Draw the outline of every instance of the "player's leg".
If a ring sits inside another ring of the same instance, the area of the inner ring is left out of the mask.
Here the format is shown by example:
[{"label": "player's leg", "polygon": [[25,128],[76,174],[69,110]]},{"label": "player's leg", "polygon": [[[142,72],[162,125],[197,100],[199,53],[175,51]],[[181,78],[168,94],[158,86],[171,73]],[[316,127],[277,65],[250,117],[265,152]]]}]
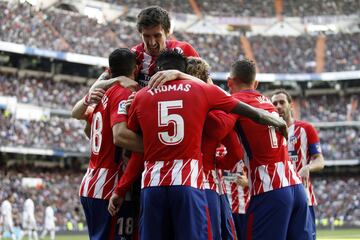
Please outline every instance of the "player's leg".
[{"label": "player's leg", "polygon": [[85,214],[88,227],[89,235],[90,239],[93,240],[109,239],[114,239],[115,237],[116,217],[112,217],[108,211],[108,201],[106,200],[90,198],[85,197],[81,197],[81,203],[83,206]]},{"label": "player's leg", "polygon": [[291,216],[294,203],[294,197],[292,187],[286,187],[260,194],[256,196],[252,196],[250,202],[248,210],[247,208],[246,221],[246,234],[245,239],[260,240],[278,240],[287,239],[288,226]]},{"label": "player's leg", "polygon": [[169,189],[169,194],[171,206],[171,218],[174,231],[174,237],[170,239],[185,240],[201,240],[212,239],[210,218],[206,199],[205,191],[197,189],[192,187],[184,186],[170,186]]},{"label": "player's leg", "polygon": [[209,212],[211,224],[212,238],[213,239],[221,239],[221,223],[220,218],[221,214],[220,207],[220,201],[218,193],[215,191],[206,189],[205,192],[208,205]]},{"label": "player's leg", "polygon": [[51,229],[50,232],[50,240],[55,240],[55,229]]},{"label": "player's leg", "polygon": [[44,227],[43,231],[40,236],[40,239],[44,239],[44,238],[46,235],[48,230],[45,228]]},{"label": "player's leg", "polygon": [[245,234],[245,214],[243,214],[233,213],[233,218],[235,226],[237,239],[240,240],[245,240],[244,236]]},{"label": "player's leg", "polygon": [[299,184],[292,187],[293,195],[294,193],[295,202],[293,212],[289,224],[288,235],[288,239],[298,240],[303,239],[313,239],[312,230],[312,226],[311,222],[312,220],[308,205],[308,203],[305,190],[302,184]]},{"label": "player's leg", "polygon": [[227,197],[226,194],[221,194],[219,197],[220,201],[221,217],[221,233],[222,239],[229,240],[237,239],[236,238],[236,233],[234,221],[232,215],[232,211]]},{"label": "player's leg", "polygon": [[312,231],[313,239],[316,240],[316,218],[315,213],[314,206],[309,206],[309,211],[311,219],[310,222]]},{"label": "player's leg", "polygon": [[141,190],[141,197],[140,201],[141,205],[139,226],[140,230],[140,240],[166,240],[171,239],[170,233],[171,229],[170,210],[169,205],[173,203],[171,203],[168,197],[168,187],[160,186],[158,187],[151,187],[145,188]]}]

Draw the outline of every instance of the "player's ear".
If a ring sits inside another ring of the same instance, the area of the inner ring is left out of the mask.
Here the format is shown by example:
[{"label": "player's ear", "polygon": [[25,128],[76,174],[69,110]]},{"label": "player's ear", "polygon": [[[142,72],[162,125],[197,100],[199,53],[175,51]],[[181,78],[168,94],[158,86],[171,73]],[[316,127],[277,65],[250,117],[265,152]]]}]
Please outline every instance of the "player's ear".
[{"label": "player's ear", "polygon": [[260,81],[255,80],[254,83],[254,89],[257,89],[259,82]]},{"label": "player's ear", "polygon": [[112,73],[110,69],[110,68],[107,69],[109,76],[109,78],[112,78]]},{"label": "player's ear", "polygon": [[232,78],[228,77],[227,80],[227,86],[231,89],[234,83]]}]

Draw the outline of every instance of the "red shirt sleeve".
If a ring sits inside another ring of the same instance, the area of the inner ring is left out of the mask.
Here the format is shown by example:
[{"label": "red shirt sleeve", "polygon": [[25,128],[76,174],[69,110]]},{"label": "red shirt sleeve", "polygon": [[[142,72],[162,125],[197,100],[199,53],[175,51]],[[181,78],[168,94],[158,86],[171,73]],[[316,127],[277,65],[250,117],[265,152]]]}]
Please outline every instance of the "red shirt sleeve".
[{"label": "red shirt sleeve", "polygon": [[114,88],[112,92],[109,94],[108,98],[109,100],[108,107],[110,107],[110,124],[112,128],[115,124],[127,121],[127,115],[125,107],[126,101],[130,95],[131,91],[127,89],[123,88]]},{"label": "red shirt sleeve", "polygon": [[184,55],[188,57],[199,57],[199,55],[195,49],[188,43],[186,43],[186,44],[183,51],[184,51]]},{"label": "red shirt sleeve", "polygon": [[132,153],[131,158],[130,158],[123,174],[118,183],[116,189],[115,187],[114,193],[115,193],[124,198],[126,194],[130,189],[134,183],[140,176],[143,170],[144,166],[144,161],[143,154],[137,153]]},{"label": "red shirt sleeve", "polygon": [[206,96],[211,109],[217,109],[222,110],[228,113],[232,111],[238,103],[239,102],[238,100],[234,98],[219,87],[215,85],[203,84],[202,86]]},{"label": "red shirt sleeve", "polygon": [[316,129],[311,124],[307,124],[305,128],[307,139],[307,141],[309,148],[310,155],[314,155],[317,154],[322,153],[320,142]]},{"label": "red shirt sleeve", "polygon": [[204,128],[204,133],[209,137],[214,139],[218,139],[219,141],[225,137],[233,128],[236,121],[236,118],[232,115],[219,110],[213,110],[208,113],[205,123]]},{"label": "red shirt sleeve", "polygon": [[222,144],[226,147],[227,151],[227,154],[223,157],[217,158],[216,166],[221,169],[228,170],[232,170],[236,164],[238,162],[243,159],[244,155],[243,147],[242,146],[239,138],[235,130],[233,130],[223,139]]}]

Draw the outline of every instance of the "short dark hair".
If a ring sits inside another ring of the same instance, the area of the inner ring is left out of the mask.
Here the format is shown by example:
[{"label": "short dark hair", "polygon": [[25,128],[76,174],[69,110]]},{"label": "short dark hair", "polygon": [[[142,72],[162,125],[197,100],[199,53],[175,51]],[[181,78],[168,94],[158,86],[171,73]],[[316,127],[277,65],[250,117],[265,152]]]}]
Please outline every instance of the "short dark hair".
[{"label": "short dark hair", "polygon": [[182,72],[186,72],[187,64],[187,60],[185,56],[177,50],[175,49],[169,49],[161,52],[156,61],[156,63],[158,70],[165,70],[174,69],[178,70]]},{"label": "short dark hair", "polygon": [[286,96],[288,103],[292,103],[292,98],[290,94],[284,89],[277,89],[279,90],[275,90],[272,94],[272,98],[274,95],[283,94]]},{"label": "short dark hair", "polygon": [[235,80],[237,79],[244,83],[249,84],[255,81],[256,71],[256,69],[255,62],[249,59],[245,58],[245,59],[235,61],[232,65],[231,68],[231,77],[235,78]]},{"label": "short dark hair", "polygon": [[137,21],[137,28],[140,33],[141,33],[143,28],[150,28],[155,27],[159,25],[161,25],[165,32],[165,33],[169,33],[171,24],[169,14],[166,10],[158,6],[151,6],[144,9],[138,14]]},{"label": "short dark hair", "polygon": [[112,77],[125,76],[130,76],[134,70],[136,65],[136,57],[135,53],[134,53],[127,48],[118,48],[111,53],[109,57],[109,65],[111,72]]}]

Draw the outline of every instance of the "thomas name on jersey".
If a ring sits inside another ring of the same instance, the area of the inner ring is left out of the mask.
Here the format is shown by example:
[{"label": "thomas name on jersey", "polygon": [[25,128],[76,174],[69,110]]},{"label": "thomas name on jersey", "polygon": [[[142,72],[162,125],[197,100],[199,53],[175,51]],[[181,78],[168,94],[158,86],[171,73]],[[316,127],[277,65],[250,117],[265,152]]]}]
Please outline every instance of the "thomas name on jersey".
[{"label": "thomas name on jersey", "polygon": [[181,84],[174,84],[164,85],[154,89],[149,89],[147,92],[151,94],[153,96],[158,93],[162,92],[171,91],[180,91],[189,92],[191,85],[189,84],[185,84],[179,83]]}]

